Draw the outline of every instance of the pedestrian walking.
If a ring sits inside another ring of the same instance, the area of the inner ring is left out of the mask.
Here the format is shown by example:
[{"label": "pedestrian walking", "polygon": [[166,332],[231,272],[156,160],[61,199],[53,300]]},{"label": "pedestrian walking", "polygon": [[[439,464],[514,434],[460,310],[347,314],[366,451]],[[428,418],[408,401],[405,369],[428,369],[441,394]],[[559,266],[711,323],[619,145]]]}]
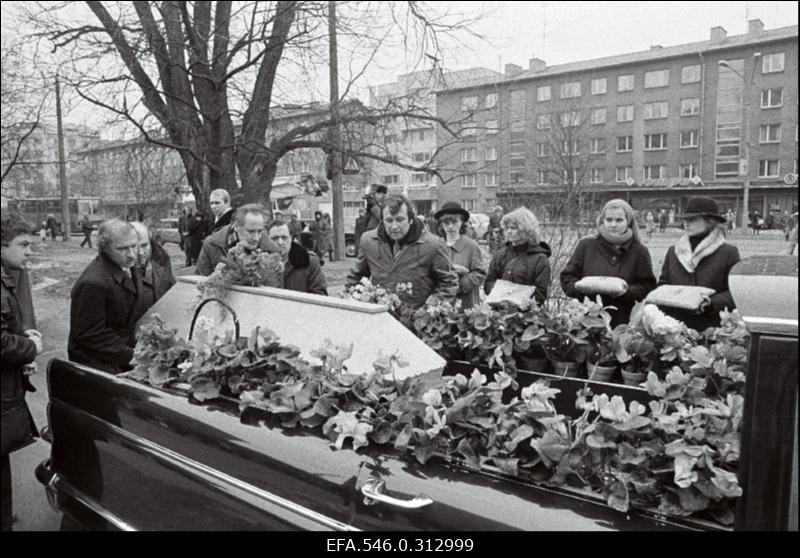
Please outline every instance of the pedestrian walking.
[{"label": "pedestrian walking", "polygon": [[94,228],[90,219],[86,214],[80,224],[83,235],[84,233],[84,238],[79,247],[83,247],[88,244],[88,246],[91,250],[92,246],[91,236]]},{"label": "pedestrian walking", "polygon": [[655,229],[655,219],[653,213],[650,211],[648,211],[646,217],[646,230],[648,238],[652,238],[653,233]]},{"label": "pedestrian walking", "polygon": [[202,213],[198,209],[188,221],[186,242],[187,246],[185,267],[198,263],[198,260],[205,236],[206,226],[206,222]]},{"label": "pedestrian walking", "polygon": [[320,265],[324,265],[324,256],[330,249],[330,226],[321,211],[315,211],[314,216],[315,220],[309,225],[309,230],[312,234],[313,246],[313,250],[317,255],[320,261]]},{"label": "pedestrian walking", "polygon": [[48,214],[46,222],[46,226],[49,232],[51,240],[55,241],[56,237],[58,233],[58,223],[53,214]]},{"label": "pedestrian walking", "polygon": [[658,224],[659,222],[659,232],[664,233],[666,229],[668,222],[668,216],[665,210],[663,208],[659,210]]},{"label": "pedestrian walking", "polygon": [[[635,303],[642,300],[655,288],[656,282],[648,249],[642,244],[638,225],[635,220],[631,206],[623,200],[615,199],[605,205],[596,218],[597,230],[595,234],[580,240],[560,275],[562,289],[566,295],[581,300],[587,295],[593,299],[599,294],[605,306],[614,306],[609,311],[612,327],[629,321],[630,312]],[[610,292],[599,283],[581,282],[586,277],[606,277],[622,279],[623,283],[610,285],[617,290]]]},{"label": "pedestrian walking", "polygon": [[698,196],[689,199],[683,216],[686,233],[667,251],[658,285],[685,285],[706,287],[715,290],[714,294],[710,295],[696,311],[685,310],[667,307],[662,309],[668,314],[682,321],[689,327],[701,332],[710,327],[718,327],[721,321],[719,313],[724,310],[732,311],[736,306],[729,289],[728,278],[731,268],[740,261],[738,249],[734,246],[725,242],[725,217],[720,215],[717,203],[710,197]]},{"label": "pedestrian walking", "polygon": [[[31,255],[31,226],[16,215],[1,215],[0,220],[0,261],[0,336],[3,340],[0,344],[2,410],[0,445],[0,528],[4,533],[13,529],[13,505],[10,454],[34,442],[38,432],[25,399],[27,392],[36,391],[28,377],[36,371],[35,357],[43,351],[42,334],[35,329],[26,329],[26,323],[35,323],[33,315],[25,316],[26,309],[22,303],[26,296],[30,300],[30,283],[18,283],[12,274],[24,271],[26,261]],[[20,289],[28,289],[25,294]]]}]

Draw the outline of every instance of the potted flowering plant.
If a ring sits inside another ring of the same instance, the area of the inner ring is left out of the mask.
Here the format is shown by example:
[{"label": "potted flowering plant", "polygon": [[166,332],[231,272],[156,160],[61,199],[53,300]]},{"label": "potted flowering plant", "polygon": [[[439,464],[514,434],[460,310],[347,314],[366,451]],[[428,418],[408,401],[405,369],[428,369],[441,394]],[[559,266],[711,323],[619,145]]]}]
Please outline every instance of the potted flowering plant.
[{"label": "potted flowering plant", "polygon": [[590,380],[609,382],[612,380],[619,366],[614,349],[614,340],[611,332],[605,331],[597,338],[592,341],[590,352],[587,359],[587,364],[588,376]]},{"label": "potted flowering plant", "polygon": [[569,300],[560,308],[545,308],[542,319],[542,323],[547,333],[544,344],[546,354],[552,365],[555,374],[570,377],[577,377],[583,367],[589,347],[589,334],[582,319],[585,313],[585,306],[576,300]]}]

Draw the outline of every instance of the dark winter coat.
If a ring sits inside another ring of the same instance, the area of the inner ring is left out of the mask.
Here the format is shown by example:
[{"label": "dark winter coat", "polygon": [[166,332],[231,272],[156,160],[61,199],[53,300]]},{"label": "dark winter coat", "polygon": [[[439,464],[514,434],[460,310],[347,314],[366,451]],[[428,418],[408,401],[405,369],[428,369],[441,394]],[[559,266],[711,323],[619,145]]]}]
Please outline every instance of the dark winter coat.
[{"label": "dark winter coat", "polygon": [[411,294],[398,293],[402,301],[413,307],[421,307],[431,294],[435,294],[446,300],[453,300],[458,290],[458,276],[451,268],[446,245],[442,240],[424,230],[424,225],[416,218],[411,224],[409,231],[400,243],[399,249],[394,255],[392,251],[394,243],[385,231],[382,224],[376,229],[366,232],[362,235],[357,260],[347,277],[347,286],[355,286],[364,277],[370,278],[373,284],[380,285],[392,291],[398,283],[409,283],[413,285]]},{"label": "dark winter coat", "polygon": [[146,270],[139,269],[136,277],[137,281],[138,296],[136,310],[134,316],[134,322],[138,321],[176,282],[172,269],[170,258],[165,249],[157,242],[151,240],[151,258]]},{"label": "dark winter coat", "polygon": [[197,219],[195,215],[187,222],[187,231],[186,244],[187,256],[193,260],[197,260],[200,253],[205,235],[205,231],[206,225],[203,219]]},{"label": "dark winter coat", "polygon": [[34,362],[37,352],[35,343],[25,335],[22,314],[18,298],[17,286],[14,277],[3,267],[0,271],[0,359],[3,363],[0,367],[0,394],[2,398],[1,409],[2,416],[0,422],[3,456],[31,443],[38,434],[30,412],[25,400],[26,391],[35,391],[24,372],[24,365]]},{"label": "dark winter coat", "polygon": [[314,250],[319,254],[323,254],[331,250],[331,226],[324,218],[310,223],[309,230],[312,234],[314,245]]},{"label": "dark winter coat", "polygon": [[675,255],[675,247],[671,246],[667,251],[658,284],[701,286],[714,289],[715,293],[710,298],[711,304],[699,315],[690,311],[664,307],[660,308],[666,313],[684,322],[689,327],[701,332],[710,327],[718,327],[721,323],[719,312],[724,309],[733,310],[736,306],[729,289],[728,278],[731,268],[741,260],[737,247],[725,242],[714,252],[700,261],[694,273],[689,273]]},{"label": "dark winter coat", "polygon": [[70,326],[68,345],[69,360],[112,373],[119,373],[129,369],[135,343],[134,334],[134,319],[138,297],[136,287],[128,273],[101,253],[89,265],[74,284],[71,293]]},{"label": "dark winter coat", "polygon": [[326,279],[321,270],[319,259],[316,255],[310,253],[298,243],[292,242],[287,261],[284,268],[284,289],[315,294],[327,295]]},{"label": "dark winter coat", "polygon": [[224,227],[230,225],[234,214],[234,208],[229,208],[226,212],[215,221],[210,226],[206,236],[214,233],[220,230]]},{"label": "dark winter coat", "polygon": [[372,200],[367,204],[367,218],[365,226],[365,232],[367,231],[376,229],[382,222],[382,212],[383,208],[381,204],[376,201]]},{"label": "dark winter coat", "polygon": [[[215,269],[217,264],[225,262],[227,255],[229,249],[238,243],[238,239],[233,229],[232,225],[228,225],[209,236],[203,242],[196,268],[196,273],[200,275],[209,276]],[[267,252],[274,253],[279,251],[277,245],[269,239],[266,232],[262,232],[259,248]]]},{"label": "dark winter coat", "polygon": [[496,253],[490,264],[484,288],[486,294],[490,293],[497,280],[501,279],[519,284],[535,286],[534,299],[540,305],[546,300],[549,288],[551,270],[548,258],[551,254],[550,246],[543,242],[535,245],[527,243],[518,246],[514,246],[508,243]]},{"label": "dark winter coat", "polygon": [[[575,288],[575,283],[586,276],[605,276],[621,278],[628,284],[628,290],[620,297],[601,296],[603,304],[618,307],[610,312],[612,319],[612,327],[629,321],[630,311],[635,303],[644,299],[655,287],[656,281],[649,252],[645,246],[633,239],[625,245],[615,246],[598,235],[580,240],[574,252],[560,274],[560,280],[563,291],[568,296],[582,300],[586,295]],[[596,295],[589,295],[593,300]]]}]

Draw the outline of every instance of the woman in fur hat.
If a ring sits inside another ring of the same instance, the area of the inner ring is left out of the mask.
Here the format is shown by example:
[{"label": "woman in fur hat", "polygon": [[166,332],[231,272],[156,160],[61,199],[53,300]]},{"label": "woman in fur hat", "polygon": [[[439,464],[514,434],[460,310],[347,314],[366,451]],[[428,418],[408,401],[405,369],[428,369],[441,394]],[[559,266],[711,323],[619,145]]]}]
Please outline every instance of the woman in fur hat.
[{"label": "woman in fur hat", "polygon": [[699,309],[692,311],[669,308],[662,308],[666,313],[684,322],[689,327],[701,332],[710,327],[718,327],[721,322],[719,313],[723,310],[733,310],[736,306],[729,289],[728,278],[731,268],[741,260],[737,247],[725,242],[725,217],[720,214],[717,203],[711,198],[703,196],[689,198],[683,217],[686,232],[667,252],[658,284],[701,286],[713,289],[716,292],[706,299]]}]

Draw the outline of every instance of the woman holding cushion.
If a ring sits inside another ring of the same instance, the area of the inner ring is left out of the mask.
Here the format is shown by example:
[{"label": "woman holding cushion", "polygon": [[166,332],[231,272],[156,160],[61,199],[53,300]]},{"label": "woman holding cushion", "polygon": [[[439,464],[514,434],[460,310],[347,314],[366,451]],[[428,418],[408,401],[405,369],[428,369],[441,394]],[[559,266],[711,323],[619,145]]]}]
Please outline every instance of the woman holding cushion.
[{"label": "woman holding cushion", "polygon": [[719,313],[726,308],[730,311],[736,307],[728,287],[728,278],[731,268],[740,261],[738,249],[734,246],[725,242],[726,218],[720,214],[717,203],[711,197],[697,196],[689,199],[683,216],[686,233],[667,251],[658,285],[684,285],[710,288],[716,291],[704,300],[698,309],[694,311],[667,307],[661,307],[664,312],[684,322],[687,326],[700,332],[709,327],[719,327],[721,322]]},{"label": "woman holding cushion", "polygon": [[597,234],[581,239],[559,277],[565,295],[582,300],[586,295],[593,299],[599,294],[604,305],[617,307],[611,311],[612,327],[628,321],[632,307],[638,301],[643,300],[656,284],[648,249],[642,244],[633,209],[625,200],[615,199],[607,202],[597,217]]}]

